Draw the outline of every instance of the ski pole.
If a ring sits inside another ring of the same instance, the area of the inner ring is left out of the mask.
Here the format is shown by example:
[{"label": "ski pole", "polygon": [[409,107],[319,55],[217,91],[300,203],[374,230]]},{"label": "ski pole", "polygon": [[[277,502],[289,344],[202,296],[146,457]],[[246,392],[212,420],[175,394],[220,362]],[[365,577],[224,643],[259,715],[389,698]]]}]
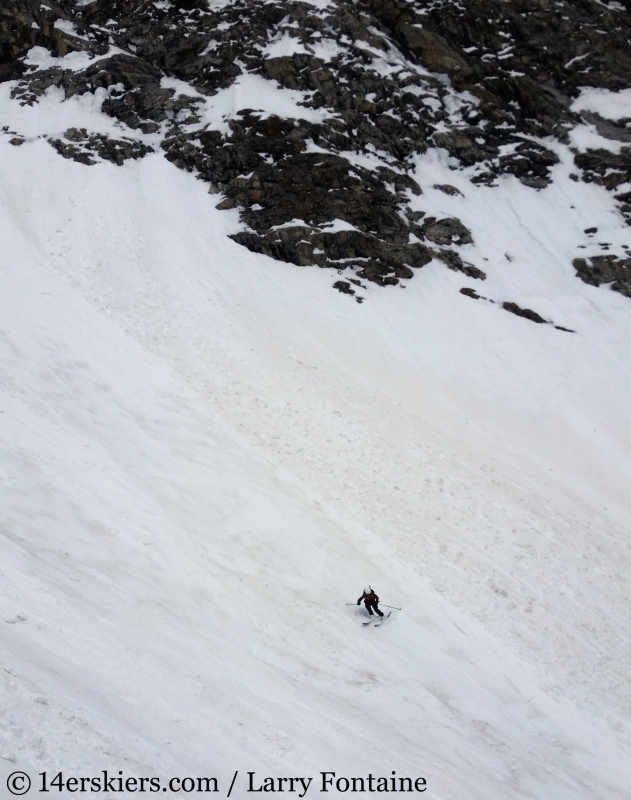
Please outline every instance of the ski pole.
[{"label": "ski pole", "polygon": [[398,610],[402,610],[401,608],[397,607],[390,606],[386,604],[381,603],[380,605],[390,608]]}]

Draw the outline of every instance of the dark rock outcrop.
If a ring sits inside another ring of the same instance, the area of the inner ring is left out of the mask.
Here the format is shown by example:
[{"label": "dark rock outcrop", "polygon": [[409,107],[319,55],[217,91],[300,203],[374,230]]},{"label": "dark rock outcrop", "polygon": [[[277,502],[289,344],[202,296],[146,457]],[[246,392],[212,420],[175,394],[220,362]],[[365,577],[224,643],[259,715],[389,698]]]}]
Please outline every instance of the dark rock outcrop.
[{"label": "dark rock outcrop", "polygon": [[518,316],[525,318],[540,324],[549,322],[531,309],[521,307],[513,302],[502,302],[502,308],[507,311]]},{"label": "dark rock outcrop", "polygon": [[[501,308],[515,315],[539,324],[553,325],[554,328],[561,331],[575,333],[576,331],[562,326],[556,325],[552,322],[543,318],[536,312],[531,309],[521,307],[517,304],[509,301],[501,302]],[[497,301],[483,296],[470,287],[464,287],[459,290],[461,294],[476,300],[481,300],[495,305]]]},{"label": "dark rock outcrop", "polygon": [[[419,242],[409,243],[411,233],[440,245],[464,244],[472,242],[471,233],[457,220],[428,220],[424,227],[417,224],[415,215],[403,216],[410,196],[421,194],[421,189],[408,175],[385,166],[372,170],[351,164],[347,158],[324,152],[308,153],[308,143],[321,143],[328,133],[323,126],[271,116],[264,120],[248,110],[229,122],[231,133],[228,137],[213,130],[187,136],[179,133],[163,142],[167,157],[181,167],[196,172],[227,196],[218,208],[238,208],[249,229],[233,236],[236,241],[254,251],[301,266],[314,265],[358,269],[361,277],[383,285],[413,276],[412,268],[424,267],[438,253]],[[465,267],[454,252],[456,269]]]},{"label": "dark rock outcrop", "polygon": [[102,134],[88,134],[86,129],[69,128],[65,133],[63,139],[48,139],[49,143],[64,157],[88,165],[96,164],[95,156],[121,166],[128,159],[138,159],[153,151],[151,147],[137,141],[129,139],[114,139]]},{"label": "dark rock outcrop", "polygon": [[631,297],[631,257],[621,258],[612,254],[595,256],[587,259],[577,258],[572,262],[577,274],[584,282],[594,286],[599,286],[603,284],[610,284],[611,289],[620,293],[627,297]]},{"label": "dark rock outcrop", "polygon": [[[631,183],[631,148],[623,145],[618,153],[603,149],[588,149],[584,152],[575,154],[574,164],[582,171],[582,180],[589,183],[594,183],[604,186],[608,191],[613,191],[623,184]],[[631,225],[631,192],[626,192],[614,196],[619,203],[619,209],[627,224]]]},{"label": "dark rock outcrop", "polygon": [[[421,154],[434,147],[447,152],[451,169],[463,168],[473,184],[495,185],[501,176],[512,176],[535,191],[547,188],[558,159],[551,140],[567,141],[568,129],[586,119],[606,137],[629,142],[628,120],[608,121],[585,111],[581,117],[570,110],[571,101],[587,86],[617,90],[631,85],[630,4],[606,6],[593,0],[553,3],[546,0],[473,0],[464,5],[454,0],[334,0],[323,8],[298,0],[271,1],[241,0],[209,5],[205,0],[185,0],[158,4],[142,0],[118,0],[78,5],[74,0],[5,0],[0,5],[0,80],[16,80],[11,94],[17,102],[34,105],[52,87],[69,97],[89,93],[101,98],[101,109],[130,135],[111,140],[91,133],[75,141],[67,135],[50,141],[62,155],[91,165],[97,156],[117,163],[145,155],[159,141],[167,159],[205,181],[222,197],[218,208],[238,208],[244,228],[233,238],[251,250],[296,264],[354,270],[360,277],[385,286],[407,279],[433,258],[473,278],[484,279],[484,271],[462,259],[474,235],[455,217],[428,216],[418,210],[421,187],[409,176]],[[222,119],[204,117],[205,101],[238,80],[253,77],[296,92],[295,110],[287,119],[239,107]],[[631,180],[629,147],[617,153],[599,149],[576,153],[575,162],[583,180],[599,183],[612,191]],[[88,56],[86,68],[38,67],[26,56],[33,47],[43,48],[56,58],[78,50]],[[621,269],[595,266],[594,258],[578,274],[593,277]],[[617,194],[622,214],[631,222],[631,192]],[[297,43],[289,55],[274,46],[287,36]],[[187,82],[191,90],[181,94],[172,78]],[[437,189],[452,195],[460,192],[447,183]],[[626,287],[626,278],[618,276],[611,284]]]}]

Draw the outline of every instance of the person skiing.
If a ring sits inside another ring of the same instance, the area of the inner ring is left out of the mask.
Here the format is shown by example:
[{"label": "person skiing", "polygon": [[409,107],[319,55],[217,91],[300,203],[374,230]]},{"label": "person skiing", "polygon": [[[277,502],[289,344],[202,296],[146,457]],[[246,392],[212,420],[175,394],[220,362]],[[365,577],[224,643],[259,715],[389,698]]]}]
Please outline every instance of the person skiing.
[{"label": "person skiing", "polygon": [[366,608],[370,616],[373,617],[373,611],[380,617],[384,616],[383,612],[378,608],[379,598],[370,586],[368,589],[364,589],[362,596],[357,600],[357,605],[360,605],[363,599]]}]

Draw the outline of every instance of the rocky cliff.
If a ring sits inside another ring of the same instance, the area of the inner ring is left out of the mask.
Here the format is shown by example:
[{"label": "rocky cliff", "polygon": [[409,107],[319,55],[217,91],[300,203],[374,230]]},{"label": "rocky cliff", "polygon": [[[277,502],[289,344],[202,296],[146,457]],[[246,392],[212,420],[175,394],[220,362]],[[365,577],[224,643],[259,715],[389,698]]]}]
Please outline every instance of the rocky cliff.
[{"label": "rocky cliff", "polygon": [[[570,148],[575,168],[571,179],[600,184],[613,194],[621,220],[631,221],[631,119],[605,117],[591,109],[577,110],[575,102],[587,88],[618,92],[631,86],[631,2],[523,0],[476,0],[462,4],[448,0],[269,1],[223,0],[52,2],[1,0],[0,5],[0,81],[12,81],[13,101],[34,106],[51,90],[66,99],[88,93],[121,130],[116,138],[76,127],[47,137],[59,154],[91,166],[102,158],[120,164],[156,151],[209,185],[223,209],[239,209],[243,229],[233,236],[243,247],[290,263],[337,269],[343,276],[334,286],[352,296],[365,280],[384,285],[397,284],[434,259],[475,279],[485,279],[484,266],[467,261],[467,248],[477,235],[458,219],[412,208],[424,188],[415,167],[419,157],[436,148],[454,170],[465,170],[473,192],[512,176],[533,191],[533,203],[553,179],[561,148]],[[631,298],[631,251],[610,252],[607,242],[573,261],[578,278],[594,285],[606,284]],[[586,126],[616,147],[577,147],[568,134],[578,126]],[[4,127],[16,147],[25,142],[21,133]],[[447,182],[435,187],[447,194],[460,191]]]}]

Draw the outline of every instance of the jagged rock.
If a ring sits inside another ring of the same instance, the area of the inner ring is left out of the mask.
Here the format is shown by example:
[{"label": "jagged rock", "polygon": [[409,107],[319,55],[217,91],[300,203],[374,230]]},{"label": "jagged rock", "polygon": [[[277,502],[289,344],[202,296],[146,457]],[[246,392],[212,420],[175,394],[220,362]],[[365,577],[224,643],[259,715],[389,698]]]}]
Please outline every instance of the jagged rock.
[{"label": "jagged rock", "polygon": [[572,262],[577,274],[584,282],[594,286],[599,286],[603,284],[611,284],[611,289],[631,298],[631,258],[623,258],[613,255],[599,255],[588,259],[578,258]]},{"label": "jagged rock", "polygon": [[603,149],[589,149],[583,153],[578,153],[574,159],[575,164],[583,171],[583,181],[597,183],[610,190],[614,189],[618,186],[631,180],[631,149],[627,147],[622,147],[619,154]]},{"label": "jagged rock", "polygon": [[478,173],[471,178],[472,183],[477,184],[484,184],[488,186],[497,186],[497,173],[490,171],[484,171]]},{"label": "jagged rock", "polygon": [[167,120],[174,120],[182,111],[186,112],[180,123],[185,124],[192,124],[200,120],[195,112],[201,100],[187,95],[180,95],[174,98],[175,92],[171,89],[162,89],[158,87],[152,87],[128,92],[119,97],[110,97],[103,102],[102,111],[124,123],[132,129],[140,129],[145,133],[153,133],[160,129],[158,123]]},{"label": "jagged rock", "polygon": [[355,231],[341,231],[329,234],[304,226],[289,226],[261,235],[250,232],[241,232],[233,235],[233,239],[253,251],[301,266],[316,265],[324,267],[359,269],[358,276],[382,285],[413,277],[413,271],[410,267],[421,267],[430,262],[433,256],[432,252],[420,244],[404,246],[390,246],[373,236]]},{"label": "jagged rock", "polygon": [[112,139],[102,134],[88,134],[86,129],[69,128],[64,135],[64,139],[48,139],[49,143],[64,157],[88,165],[93,165],[98,162],[93,158],[94,155],[121,166],[129,158],[138,159],[153,151],[151,147],[140,142],[128,139]]},{"label": "jagged rock", "polygon": [[[439,4],[423,0],[412,3],[401,0],[368,0],[365,4],[388,28],[395,39],[403,41],[412,34],[418,58],[427,66],[447,73],[458,89],[467,89],[482,100],[487,114],[492,114],[495,109],[512,114],[517,122],[532,128],[532,132],[543,131],[560,135],[559,125],[575,118],[568,109],[567,98],[576,97],[580,86],[598,86],[609,89],[625,89],[631,82],[631,54],[628,47],[628,14],[590,2],[558,5],[553,3],[528,0],[471,0],[464,6],[456,0],[445,0]],[[423,33],[411,34],[410,25]]]},{"label": "jagged rock", "polygon": [[631,130],[627,126],[630,120],[626,119],[621,119],[615,122],[614,121],[602,118],[598,113],[583,110],[580,115],[585,121],[595,126],[598,133],[605,138],[612,140],[624,142],[631,142]]},{"label": "jagged rock", "polygon": [[76,73],[70,70],[65,70],[56,67],[25,74],[23,80],[12,89],[11,98],[20,100],[22,105],[32,105],[51,87],[59,87],[63,89],[66,97],[84,93],[89,90],[89,85],[82,73]]},{"label": "jagged rock", "polygon": [[[321,141],[321,126],[274,116],[263,119],[247,110],[230,122],[231,134],[227,137],[211,130],[191,137],[179,135],[162,143],[168,158],[185,169],[193,170],[220,189],[227,196],[217,208],[239,208],[249,230],[235,235],[234,239],[251,250],[299,265],[359,267],[368,280],[383,282],[392,272],[395,279],[412,277],[411,267],[420,267],[432,260],[432,255],[424,245],[409,243],[410,228],[399,212],[408,199],[407,193],[420,194],[420,187],[408,176],[385,167],[372,171],[353,165],[341,156],[324,153],[307,153],[307,141]],[[343,229],[327,232],[326,227],[341,223]],[[469,231],[455,226],[454,235]]]},{"label": "jagged rock", "polygon": [[[554,328],[561,331],[575,333],[576,331],[559,325],[555,325],[550,321],[545,319],[531,309],[525,309],[513,302],[503,302],[501,305],[502,309],[506,310],[516,315],[530,320],[540,324],[553,325]],[[469,287],[464,287],[459,290],[461,294],[475,299],[479,299],[496,305],[496,301],[478,294],[475,290]]]},{"label": "jagged rock", "polygon": [[483,297],[476,292],[473,288],[468,287],[464,287],[459,290],[461,294],[470,297],[474,299],[481,299],[485,300],[488,298]]},{"label": "jagged rock", "polygon": [[[355,297],[356,302],[361,304],[363,302],[364,298],[355,294],[357,293],[350,286],[349,282],[340,280],[334,283],[333,287],[342,293],[350,295]],[[355,279],[351,279],[350,282],[361,286],[361,282]]]},{"label": "jagged rock", "polygon": [[450,245],[455,244],[459,245],[470,244],[473,240],[470,231],[458,220],[454,218],[447,218],[436,221],[435,217],[429,217],[421,228],[423,236],[438,245]]},{"label": "jagged rock", "polygon": [[[493,150],[482,150],[479,143],[466,131],[458,130],[448,132],[438,132],[433,135],[433,142],[439,147],[446,149],[452,157],[457,158],[463,166],[470,166],[482,161],[487,157],[493,157],[497,153]],[[474,131],[477,139],[477,132]]]},{"label": "jagged rock", "polygon": [[[458,219],[439,219],[410,209],[410,199],[422,190],[409,176],[417,155],[434,146],[447,150],[450,168],[465,167],[473,184],[495,185],[499,176],[511,174],[531,189],[545,189],[558,158],[542,137],[554,137],[567,143],[567,129],[587,118],[605,135],[625,141],[630,137],[625,120],[612,121],[572,113],[569,107],[583,85],[619,90],[631,86],[631,53],[628,47],[629,12],[589,1],[561,5],[541,0],[472,0],[463,6],[456,0],[365,0],[334,0],[322,8],[297,0],[208,4],[205,0],[181,0],[166,5],[130,0],[120,3],[20,0],[4,0],[0,8],[0,80],[17,80],[11,95],[21,103],[35,104],[50,87],[62,89],[67,98],[88,92],[103,97],[101,109],[120,125],[160,139],[167,159],[208,183],[211,191],[223,194],[219,208],[238,208],[245,229],[233,238],[250,249],[297,264],[356,270],[359,275],[384,286],[407,278],[433,258],[472,277],[484,280],[485,274],[452,249],[472,242],[472,234]],[[318,123],[269,116],[239,108],[227,119],[229,134],[201,125],[203,99],[230,85],[244,72],[303,93],[300,104],[321,115]],[[98,156],[117,163],[145,154],[129,139],[71,138],[68,134],[51,142],[62,155],[91,164]],[[613,189],[631,178],[629,147],[617,154],[598,150],[575,154],[583,178]],[[81,49],[93,58],[86,70],[28,68],[23,59],[32,46],[45,47],[54,57]],[[299,41],[298,51],[288,56],[270,52],[271,44],[286,35]],[[163,77],[178,78],[191,84],[199,96],[183,95],[164,85]],[[383,69],[376,59],[389,59],[397,47],[408,68]],[[622,193],[620,209],[631,223],[631,193]],[[459,192],[448,184],[440,184],[440,191]],[[110,44],[122,51],[108,56]],[[450,78],[427,74],[427,68]]]},{"label": "jagged rock", "polygon": [[78,72],[53,68],[26,74],[23,79],[12,91],[12,97],[20,100],[24,104],[32,105],[52,86],[62,88],[67,99],[77,94],[93,93],[100,88],[109,89],[108,96],[102,103],[101,110],[133,129],[139,129],[148,134],[159,129],[158,123],[168,119],[173,120],[183,111],[187,111],[186,116],[195,120],[194,112],[202,99],[184,95],[175,96],[175,90],[161,88],[161,70],[130,56],[119,54],[108,58],[101,59],[86,69]]},{"label": "jagged rock", "polygon": [[65,142],[59,139],[48,139],[49,143],[54,147],[57,152],[65,158],[87,165],[94,165],[98,162],[87,152],[74,145]]},{"label": "jagged rock", "polygon": [[524,184],[532,188],[543,189],[551,182],[550,173],[550,168],[559,162],[559,158],[553,152],[539,144],[532,142],[525,142],[516,146],[514,153],[499,157],[498,162],[498,173],[512,173]]},{"label": "jagged rock", "polygon": [[[102,55],[107,49],[107,36],[101,31],[86,30],[79,24],[76,37],[54,25],[55,21],[66,14],[62,3],[58,4],[53,2],[49,5],[33,0],[4,0],[0,6],[0,81],[13,80],[18,79],[26,70],[26,65],[20,60],[33,46],[44,46],[54,54],[62,56],[74,50],[88,50]],[[75,23],[74,9],[69,9],[67,20],[70,28]],[[92,40],[88,42],[80,37],[88,32]]]},{"label": "jagged rock", "polygon": [[122,54],[118,54],[111,57],[100,60],[86,69],[84,73],[87,79],[90,79],[95,87],[108,87],[115,84],[122,84],[124,88],[128,90],[142,88],[149,89],[159,87],[162,73],[159,68],[138,58]]},{"label": "jagged rock", "polygon": [[522,308],[513,302],[502,302],[502,308],[516,315],[530,320],[537,323],[547,323],[547,321],[536,312],[527,308]]},{"label": "jagged rock", "polygon": [[448,268],[454,271],[459,271],[471,278],[482,280],[486,279],[486,273],[473,265],[463,261],[455,251],[448,249],[444,249],[435,253],[436,258],[446,264]]},{"label": "jagged rock", "polygon": [[[621,185],[631,181],[631,147],[623,146],[618,153],[602,149],[590,149],[575,155],[574,162],[583,172],[582,181],[597,183],[612,191]],[[631,206],[629,202],[631,198],[631,192],[624,192],[614,196],[620,204],[619,209],[627,224],[631,225]],[[584,233],[595,233],[598,228],[589,228]],[[626,289],[615,288],[627,296]],[[626,286],[624,279],[621,286]]]},{"label": "jagged rock", "polygon": [[434,184],[434,188],[448,195],[453,196],[464,196],[462,192],[455,187],[451,185],[447,184]]},{"label": "jagged rock", "polygon": [[355,290],[352,289],[349,282],[340,280],[333,284],[333,288],[337,289],[339,292],[351,295],[355,295]]},{"label": "jagged rock", "polygon": [[[603,149],[589,149],[585,152],[575,154],[574,162],[582,171],[582,180],[589,183],[593,182],[603,186],[611,192],[621,185],[631,181],[631,147],[623,146],[618,153]],[[619,209],[627,224],[631,225],[631,205],[627,204],[631,197],[631,192],[622,193],[614,196],[620,204]],[[584,231],[587,233],[596,232],[596,228]]]}]

